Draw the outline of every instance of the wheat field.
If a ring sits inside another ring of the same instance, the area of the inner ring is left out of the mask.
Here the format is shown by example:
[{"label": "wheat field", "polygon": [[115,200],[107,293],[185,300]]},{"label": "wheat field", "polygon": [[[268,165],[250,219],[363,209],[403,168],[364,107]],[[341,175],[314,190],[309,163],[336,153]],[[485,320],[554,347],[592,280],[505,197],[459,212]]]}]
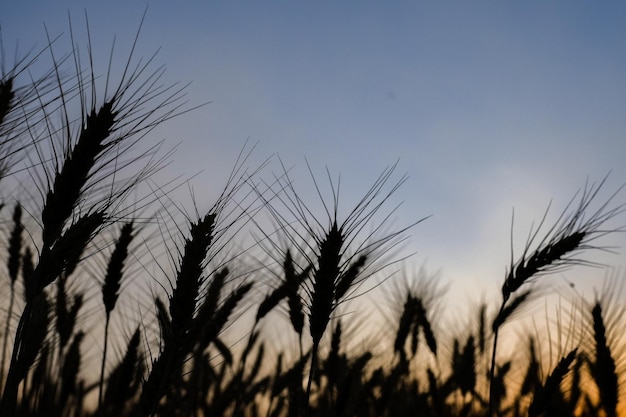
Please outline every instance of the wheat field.
[{"label": "wheat field", "polygon": [[[446,303],[445,294],[418,274],[399,285],[391,272],[405,261],[397,250],[424,217],[397,227],[391,220],[396,207],[390,203],[406,181],[394,164],[377,176],[367,191],[346,211],[340,209],[341,185],[329,172],[326,179],[310,174],[319,201],[306,202],[284,165],[270,181],[259,176],[260,167],[248,168],[249,149],[243,150],[213,207],[202,213],[169,198],[185,181],[157,182],[155,178],[173,156],[150,137],[154,128],[191,109],[184,102],[185,87],[161,84],[163,69],[134,50],[122,60],[118,77],[111,68],[93,68],[90,44],[60,52],[50,39],[46,47],[13,62],[3,62],[0,86],[0,176],[2,180],[2,315],[0,380],[2,416],[550,416],[618,416],[622,405],[624,356],[622,306],[610,293],[590,299],[572,300],[555,332],[568,341],[547,353],[545,335],[528,332],[513,354],[504,350],[513,317],[524,314],[524,307],[543,295],[537,288],[544,276],[590,264],[589,253],[602,248],[604,236],[621,231],[607,226],[624,218],[620,189],[603,200],[604,181],[588,184],[563,208],[555,223],[540,218],[521,253],[511,255],[498,298],[477,304],[469,325],[459,329],[443,327],[436,318],[436,306]],[[386,331],[370,336],[370,346],[350,342],[370,331],[355,314],[344,314],[345,307],[379,286],[391,288]],[[266,331],[268,324],[278,322],[294,343],[282,346]],[[47,70],[36,76],[30,68],[47,61]]]}]

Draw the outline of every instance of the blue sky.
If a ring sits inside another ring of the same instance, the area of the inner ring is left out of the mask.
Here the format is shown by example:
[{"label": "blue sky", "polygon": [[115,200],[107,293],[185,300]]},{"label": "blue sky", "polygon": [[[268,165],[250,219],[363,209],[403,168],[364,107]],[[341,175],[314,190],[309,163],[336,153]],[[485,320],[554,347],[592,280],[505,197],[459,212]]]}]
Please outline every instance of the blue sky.
[{"label": "blue sky", "polygon": [[[260,161],[275,152],[294,170],[304,194],[310,189],[304,157],[321,176],[326,165],[335,174],[341,173],[345,203],[355,202],[383,168],[400,158],[398,170],[411,176],[396,196],[403,203],[396,223],[406,224],[430,214],[432,218],[414,228],[408,250],[418,252],[411,262],[416,268],[426,261],[429,269],[442,271],[442,278],[455,284],[457,295],[477,300],[477,290],[498,291],[509,259],[511,212],[515,206],[515,237],[519,250],[533,221],[538,219],[552,198],[556,214],[588,179],[598,181],[611,171],[604,198],[626,181],[626,2],[486,2],[365,1],[359,2],[189,2],[150,2],[140,41],[140,54],[147,56],[161,46],[158,61],[168,65],[166,81],[193,81],[187,96],[191,104],[211,103],[173,121],[157,133],[173,142],[183,141],[169,170],[172,175],[202,173],[193,181],[198,198],[217,189],[246,139],[260,142],[254,156]],[[122,46],[133,38],[146,4],[142,2],[24,1],[0,6],[0,19],[5,46],[10,52],[17,39],[22,51],[45,44],[44,22],[51,34],[67,33],[67,11],[76,25],[82,27],[84,9],[88,12],[94,45],[105,61],[114,33]],[[619,235],[601,242],[621,246],[615,255],[594,258],[618,266],[625,264],[626,237]],[[587,289],[583,275],[603,276],[603,271],[577,270],[566,276]]]}]

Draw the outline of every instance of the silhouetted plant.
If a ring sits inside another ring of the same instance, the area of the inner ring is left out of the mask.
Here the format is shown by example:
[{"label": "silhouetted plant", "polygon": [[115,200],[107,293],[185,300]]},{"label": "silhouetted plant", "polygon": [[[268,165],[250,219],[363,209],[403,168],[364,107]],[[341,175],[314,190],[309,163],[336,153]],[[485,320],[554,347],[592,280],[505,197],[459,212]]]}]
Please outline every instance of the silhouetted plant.
[{"label": "silhouetted plant", "polygon": [[[604,184],[586,186],[546,231],[547,214],[531,232],[519,259],[512,258],[501,289],[502,300],[493,316],[488,302],[481,303],[471,321],[457,332],[439,320],[438,305],[443,296],[436,283],[417,284],[419,277],[410,277],[407,285],[397,284],[392,300],[394,314],[383,330],[361,326],[355,312],[343,313],[348,302],[395,278],[387,268],[404,259],[395,251],[417,221],[396,229],[389,224],[396,207],[386,208],[406,177],[393,181],[396,164],[384,170],[352,208],[345,212],[340,204],[340,181],[327,176],[330,193],[326,196],[309,166],[309,170],[322,213],[313,210],[281,162],[282,174],[268,184],[244,168],[250,154],[242,151],[216,203],[202,214],[189,215],[169,194],[176,186],[150,183],[145,196],[138,190],[167,161],[158,155],[159,144],[133,155],[140,139],[154,127],[181,112],[182,88],[159,86],[162,69],[151,70],[153,56],[145,62],[135,59],[136,38],[119,76],[109,67],[103,78],[97,74],[90,44],[85,65],[70,29],[71,53],[59,60],[51,39],[44,50],[52,59],[49,72],[23,80],[40,53],[19,61],[0,78],[0,179],[5,179],[22,160],[36,192],[17,196],[4,235],[7,291],[2,300],[6,315],[0,371],[0,415],[69,417],[140,416],[231,416],[235,417],[378,416],[618,416],[620,393],[620,340],[615,336],[620,317],[603,298],[589,305],[590,329],[579,337],[581,346],[558,350],[559,362],[551,369],[542,368],[541,339],[522,335],[528,358],[520,361],[521,350],[500,361],[497,356],[499,332],[537,294],[530,284],[540,276],[587,263],[587,251],[598,248],[595,240],[616,230],[606,225],[624,210],[611,196],[595,212],[591,208]],[[267,340],[264,327],[277,309],[284,314],[286,329],[299,338],[291,353],[276,340]],[[252,223],[262,232],[254,246],[235,251],[241,231]],[[266,210],[277,229],[269,232],[255,216]],[[136,290],[131,303],[120,297],[126,285],[149,285]],[[251,269],[246,254],[258,258],[259,252],[270,258]],[[360,342],[355,336],[362,332],[378,333],[370,344]],[[238,318],[245,335],[230,331]],[[270,290],[257,290],[261,280]]]},{"label": "silhouetted plant", "polygon": [[[495,406],[499,394],[495,391],[496,355],[499,330],[508,317],[526,301],[531,290],[522,293],[511,299],[523,285],[540,276],[562,270],[570,266],[589,263],[579,256],[584,251],[588,251],[594,248],[593,241],[607,233],[602,227],[610,220],[623,211],[623,204],[612,208],[609,205],[616,194],[614,194],[593,213],[587,213],[592,202],[599,192],[606,179],[598,185],[592,185],[583,189],[578,203],[573,199],[551,227],[545,232],[541,231],[548,213],[547,209],[539,225],[530,233],[521,257],[516,261],[511,256],[511,263],[502,287],[502,303],[492,327],[494,336],[490,374],[489,416],[493,415],[498,410]],[[573,204],[572,212],[568,211]],[[545,233],[541,238],[539,233]]]}]

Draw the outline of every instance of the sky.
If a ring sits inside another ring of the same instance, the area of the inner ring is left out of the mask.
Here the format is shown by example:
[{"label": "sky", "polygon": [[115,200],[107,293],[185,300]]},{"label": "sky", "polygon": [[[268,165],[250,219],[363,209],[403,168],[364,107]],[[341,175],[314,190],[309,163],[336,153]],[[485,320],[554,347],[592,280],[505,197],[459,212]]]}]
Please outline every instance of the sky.
[{"label": "sky", "polygon": [[[147,5],[147,15],[140,34],[139,55],[149,56],[160,47],[157,62],[167,65],[166,82],[191,82],[187,95],[190,105],[209,104],[169,122],[157,133],[180,146],[167,174],[192,176],[198,205],[209,204],[246,140],[257,144],[253,162],[277,154],[292,171],[298,190],[316,201],[305,162],[323,179],[327,167],[334,176],[341,174],[342,200],[348,207],[355,203],[384,168],[398,161],[398,173],[410,176],[391,202],[403,204],[396,213],[397,225],[405,225],[427,216],[432,216],[412,229],[406,252],[416,252],[406,268],[417,270],[423,264],[451,284],[452,297],[474,301],[499,290],[510,258],[511,220],[515,209],[514,246],[519,252],[531,227],[552,200],[553,214],[558,214],[586,181],[600,181],[611,172],[599,200],[600,204],[626,181],[626,3],[613,1],[435,2],[418,1],[300,2],[275,1],[239,2],[213,1],[153,2],[31,1],[0,4],[0,21],[5,48],[11,51],[19,40],[20,52],[46,45],[44,23],[51,34],[63,34],[67,46],[68,11],[77,27],[84,26],[84,11],[88,14],[94,50],[102,52],[101,62],[105,62],[115,34],[120,50],[131,42]],[[553,279],[557,282],[575,281],[577,287],[589,294],[606,272],[578,267]],[[614,254],[593,253],[590,259],[618,267],[625,265],[626,235],[616,234],[597,243],[616,247]],[[612,226],[626,225],[626,215],[620,216]],[[616,196],[616,204],[626,202],[626,191]],[[270,169],[281,171],[275,157]]]}]

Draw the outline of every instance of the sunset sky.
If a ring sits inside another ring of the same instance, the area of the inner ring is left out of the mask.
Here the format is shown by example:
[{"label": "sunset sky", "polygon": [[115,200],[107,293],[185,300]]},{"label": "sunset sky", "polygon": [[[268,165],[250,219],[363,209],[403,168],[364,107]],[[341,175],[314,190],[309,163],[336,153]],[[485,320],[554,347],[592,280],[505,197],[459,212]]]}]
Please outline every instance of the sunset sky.
[{"label": "sunset sky", "polygon": [[[342,178],[342,203],[353,205],[385,167],[399,160],[398,173],[410,176],[392,203],[404,202],[396,216],[396,225],[408,224],[427,215],[433,216],[413,229],[407,252],[417,251],[408,264],[441,271],[442,280],[455,283],[455,295],[476,301],[482,292],[499,290],[510,255],[511,215],[515,207],[515,246],[520,250],[533,221],[538,221],[551,199],[555,215],[587,181],[600,181],[611,171],[600,204],[626,180],[626,3],[612,1],[436,2],[416,1],[302,2],[150,1],[140,38],[138,55],[149,56],[160,47],[157,63],[167,65],[166,82],[192,82],[187,95],[190,105],[211,103],[168,123],[158,134],[174,143],[182,142],[167,174],[191,176],[203,170],[192,182],[199,205],[209,204],[246,140],[259,143],[252,159],[258,163],[275,152],[293,171],[297,189],[315,201],[304,158],[322,179],[325,167]],[[68,11],[79,33],[84,30],[84,10],[89,17],[93,45],[103,73],[114,34],[121,51],[131,43],[147,4],[139,1],[39,1],[15,1],[0,5],[0,21],[6,57],[12,57],[18,41],[20,54],[46,45],[44,23],[52,37],[63,33],[57,50],[68,50]],[[602,270],[576,269],[555,280],[571,279],[588,295],[605,274]],[[614,254],[592,259],[618,266],[626,266],[626,235],[620,234],[597,243],[618,246]],[[275,158],[266,177],[281,169]],[[612,227],[626,225],[626,214],[619,217]],[[626,190],[616,197],[616,204],[626,202]]]}]

